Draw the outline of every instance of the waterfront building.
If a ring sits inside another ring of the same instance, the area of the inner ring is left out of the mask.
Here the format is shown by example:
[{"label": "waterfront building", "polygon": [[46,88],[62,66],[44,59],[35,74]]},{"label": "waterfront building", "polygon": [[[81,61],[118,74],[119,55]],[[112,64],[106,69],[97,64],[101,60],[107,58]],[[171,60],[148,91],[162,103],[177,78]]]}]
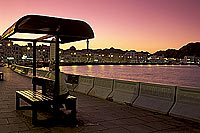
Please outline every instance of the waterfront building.
[{"label": "waterfront building", "polygon": [[46,45],[43,44],[36,47],[36,52],[37,60],[40,61],[49,61],[50,57],[50,47]]},{"label": "waterfront building", "polygon": [[195,63],[195,56],[184,56],[184,58],[183,62],[186,64],[187,63],[192,64],[190,63]]},{"label": "waterfront building", "polygon": [[13,54],[14,50],[13,49],[14,45],[13,47],[13,42],[9,41],[0,41],[0,50],[1,48],[0,52],[0,56],[2,57],[0,57],[3,62],[8,62],[8,60],[13,60],[14,58]]}]

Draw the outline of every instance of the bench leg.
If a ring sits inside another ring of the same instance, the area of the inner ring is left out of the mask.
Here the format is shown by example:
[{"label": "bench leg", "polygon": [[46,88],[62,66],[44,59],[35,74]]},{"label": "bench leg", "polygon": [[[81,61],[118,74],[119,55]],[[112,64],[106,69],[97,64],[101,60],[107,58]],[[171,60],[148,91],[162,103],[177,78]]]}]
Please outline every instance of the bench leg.
[{"label": "bench leg", "polygon": [[72,100],[72,106],[71,115],[73,120],[76,121],[76,99],[74,100]]},{"label": "bench leg", "polygon": [[20,106],[19,108],[20,101],[18,96],[16,94],[16,110],[19,110]]},{"label": "bench leg", "polygon": [[36,105],[33,104],[32,107],[32,124],[35,125],[37,124],[37,109]]}]

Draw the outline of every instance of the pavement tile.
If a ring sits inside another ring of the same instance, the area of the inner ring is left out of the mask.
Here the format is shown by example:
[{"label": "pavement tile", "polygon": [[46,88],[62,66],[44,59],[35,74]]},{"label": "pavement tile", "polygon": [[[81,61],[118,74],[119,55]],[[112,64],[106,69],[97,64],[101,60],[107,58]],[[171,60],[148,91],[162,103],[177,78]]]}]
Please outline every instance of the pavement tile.
[{"label": "pavement tile", "polygon": [[154,116],[144,116],[146,117],[143,116],[141,117],[135,117],[137,118],[144,121],[148,122],[152,122],[165,121],[162,119],[158,118]]},{"label": "pavement tile", "polygon": [[128,118],[124,119],[120,119],[111,121],[117,125],[121,125],[119,126],[124,125],[134,125],[141,124],[145,123],[145,122],[136,118]]},{"label": "pavement tile", "polygon": [[17,114],[13,112],[2,112],[4,113],[0,113],[0,118],[8,118],[17,117]]},{"label": "pavement tile", "polygon": [[200,129],[193,128],[189,127],[185,126],[187,127],[181,127],[177,128],[169,129],[158,131],[155,133],[200,133]]},{"label": "pavement tile", "polygon": [[139,125],[125,126],[123,127],[125,128],[133,133],[148,133],[156,131],[156,130],[147,126],[139,124]]},{"label": "pavement tile", "polygon": [[98,131],[95,133],[130,133],[132,132],[127,130],[127,129],[120,127],[116,127],[118,128],[114,128],[103,130]]},{"label": "pavement tile", "polygon": [[[51,131],[49,129],[45,128],[41,129],[36,129],[32,130],[20,131],[17,133],[50,133]],[[59,133],[58,131],[57,133]]]},{"label": "pavement tile", "polygon": [[82,132],[88,132],[86,133],[91,132],[95,132],[107,129],[103,126],[98,124],[94,124],[92,123],[90,124],[85,125],[87,126],[82,126],[78,127],[79,131]]},{"label": "pavement tile", "polygon": [[4,103],[0,103],[0,110],[6,108],[8,108],[9,107],[7,103],[2,104]]},{"label": "pavement tile", "polygon": [[8,124],[8,120],[6,118],[2,118],[1,120],[0,118],[0,125],[3,125]]},{"label": "pavement tile", "polygon": [[157,130],[162,130],[167,129],[176,128],[176,126],[169,125],[165,123],[159,122],[148,122],[150,123],[145,123],[146,126],[153,128]]},{"label": "pavement tile", "polygon": [[162,122],[173,126],[179,127],[188,126],[189,124],[184,123],[184,122],[173,119],[167,119]]},{"label": "pavement tile", "polygon": [[104,121],[102,122],[98,122],[100,125],[104,126],[104,127],[109,129],[110,128],[115,128],[119,126],[113,121]]},{"label": "pavement tile", "polygon": [[13,132],[24,131],[29,130],[25,123],[21,123],[19,124],[14,124],[0,125],[0,129],[1,133]]},{"label": "pavement tile", "polygon": [[54,133],[67,133],[65,132],[71,133],[75,133],[80,132],[80,129],[77,127],[52,127],[54,128],[50,128],[49,131],[49,132]]},{"label": "pavement tile", "polygon": [[8,123],[11,124],[23,123],[24,121],[25,120],[18,118],[20,117],[14,117],[12,118],[8,118]]}]

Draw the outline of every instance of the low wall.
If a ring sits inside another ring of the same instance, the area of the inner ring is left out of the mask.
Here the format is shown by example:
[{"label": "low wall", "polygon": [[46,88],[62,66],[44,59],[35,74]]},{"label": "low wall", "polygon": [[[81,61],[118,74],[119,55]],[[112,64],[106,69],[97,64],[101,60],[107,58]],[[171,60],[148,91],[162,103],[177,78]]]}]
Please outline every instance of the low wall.
[{"label": "low wall", "polygon": [[135,106],[147,109],[153,111],[159,112],[162,113],[167,114],[173,105],[174,104],[175,92],[175,86],[160,85],[156,84],[145,83],[141,83],[140,87],[140,91],[139,96],[133,104],[133,106]]},{"label": "low wall", "polygon": [[86,94],[88,94],[91,89],[93,88],[94,82],[94,77],[84,76],[80,76],[79,79],[78,85],[74,90],[74,91]]},{"label": "low wall", "polygon": [[139,90],[139,82],[126,81],[122,80],[114,80],[114,84],[112,93],[108,96],[110,100],[111,98],[114,102],[123,103],[132,104],[133,102],[134,101],[135,101],[138,96]]},{"label": "low wall", "polygon": [[[74,88],[78,85],[78,80],[77,80],[79,75],[76,75],[66,74],[62,72],[60,74],[60,86],[62,86],[64,88],[68,88],[68,89],[73,91]],[[22,66],[16,65],[12,65],[11,68],[13,71],[21,75],[32,78],[33,76],[33,68],[29,67]],[[41,70],[36,70],[36,75],[41,77],[45,77],[45,76],[48,72],[49,71]],[[77,81],[75,81],[76,79]],[[41,88],[40,86],[39,88]]]},{"label": "low wall", "polygon": [[176,102],[171,111],[170,110],[170,115],[176,116],[184,118],[189,119],[200,122],[200,88],[191,88],[181,87],[177,87]]},{"label": "low wall", "polygon": [[109,95],[110,94],[111,94],[113,86],[113,81],[114,81],[113,79],[99,78],[95,78],[94,82],[94,86],[88,94],[89,95],[104,99],[107,99]]},{"label": "low wall", "polygon": [[[130,105],[161,113],[168,114],[174,116],[192,120],[195,121],[200,122],[200,88],[191,88],[171,86],[155,84],[148,83],[144,83],[128,81],[110,79],[102,78],[97,78],[86,76],[82,76],[69,74],[61,73],[61,83],[67,85],[70,90],[82,93],[100,98],[105,99],[112,100],[119,103],[127,103]],[[32,68],[24,67],[15,65],[11,67],[12,70],[24,76],[32,77]],[[47,71],[37,70],[37,75],[44,76]]]},{"label": "low wall", "polygon": [[37,70],[36,73],[37,71],[37,76],[44,77],[45,77],[45,76],[48,72],[49,71],[41,70]]},{"label": "low wall", "polygon": [[11,70],[12,70],[17,73],[21,75],[22,75],[26,76],[28,73],[30,68],[28,67],[21,66],[17,65],[13,65],[11,66]]}]

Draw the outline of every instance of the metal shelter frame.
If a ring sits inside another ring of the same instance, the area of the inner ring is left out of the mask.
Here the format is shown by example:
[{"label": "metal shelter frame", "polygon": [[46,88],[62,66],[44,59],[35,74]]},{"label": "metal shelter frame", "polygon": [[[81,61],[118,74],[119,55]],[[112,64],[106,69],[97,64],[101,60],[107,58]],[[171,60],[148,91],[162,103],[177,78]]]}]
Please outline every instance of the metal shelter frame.
[{"label": "metal shelter frame", "polygon": [[[33,44],[33,76],[36,76],[36,43],[38,42],[51,43],[56,43],[55,53],[56,57],[55,62],[55,78],[54,93],[53,97],[54,101],[54,108],[56,108],[58,95],[60,90],[59,85],[59,71],[60,73],[59,66],[59,44],[62,43],[62,44],[72,42],[84,40],[87,40],[87,44],[89,44],[88,40],[94,38],[94,33],[90,25],[83,21],[79,20],[66,19],[54,17],[35,15],[26,15],[21,18],[10,27],[2,34],[1,39],[2,40],[19,41],[32,42]],[[15,34],[16,33],[21,33],[42,34],[46,34],[46,35],[39,38],[34,39],[18,38],[11,38],[9,37]],[[57,41],[44,40],[49,38],[51,37],[55,37]],[[33,85],[33,91],[36,91],[36,85]]]}]

